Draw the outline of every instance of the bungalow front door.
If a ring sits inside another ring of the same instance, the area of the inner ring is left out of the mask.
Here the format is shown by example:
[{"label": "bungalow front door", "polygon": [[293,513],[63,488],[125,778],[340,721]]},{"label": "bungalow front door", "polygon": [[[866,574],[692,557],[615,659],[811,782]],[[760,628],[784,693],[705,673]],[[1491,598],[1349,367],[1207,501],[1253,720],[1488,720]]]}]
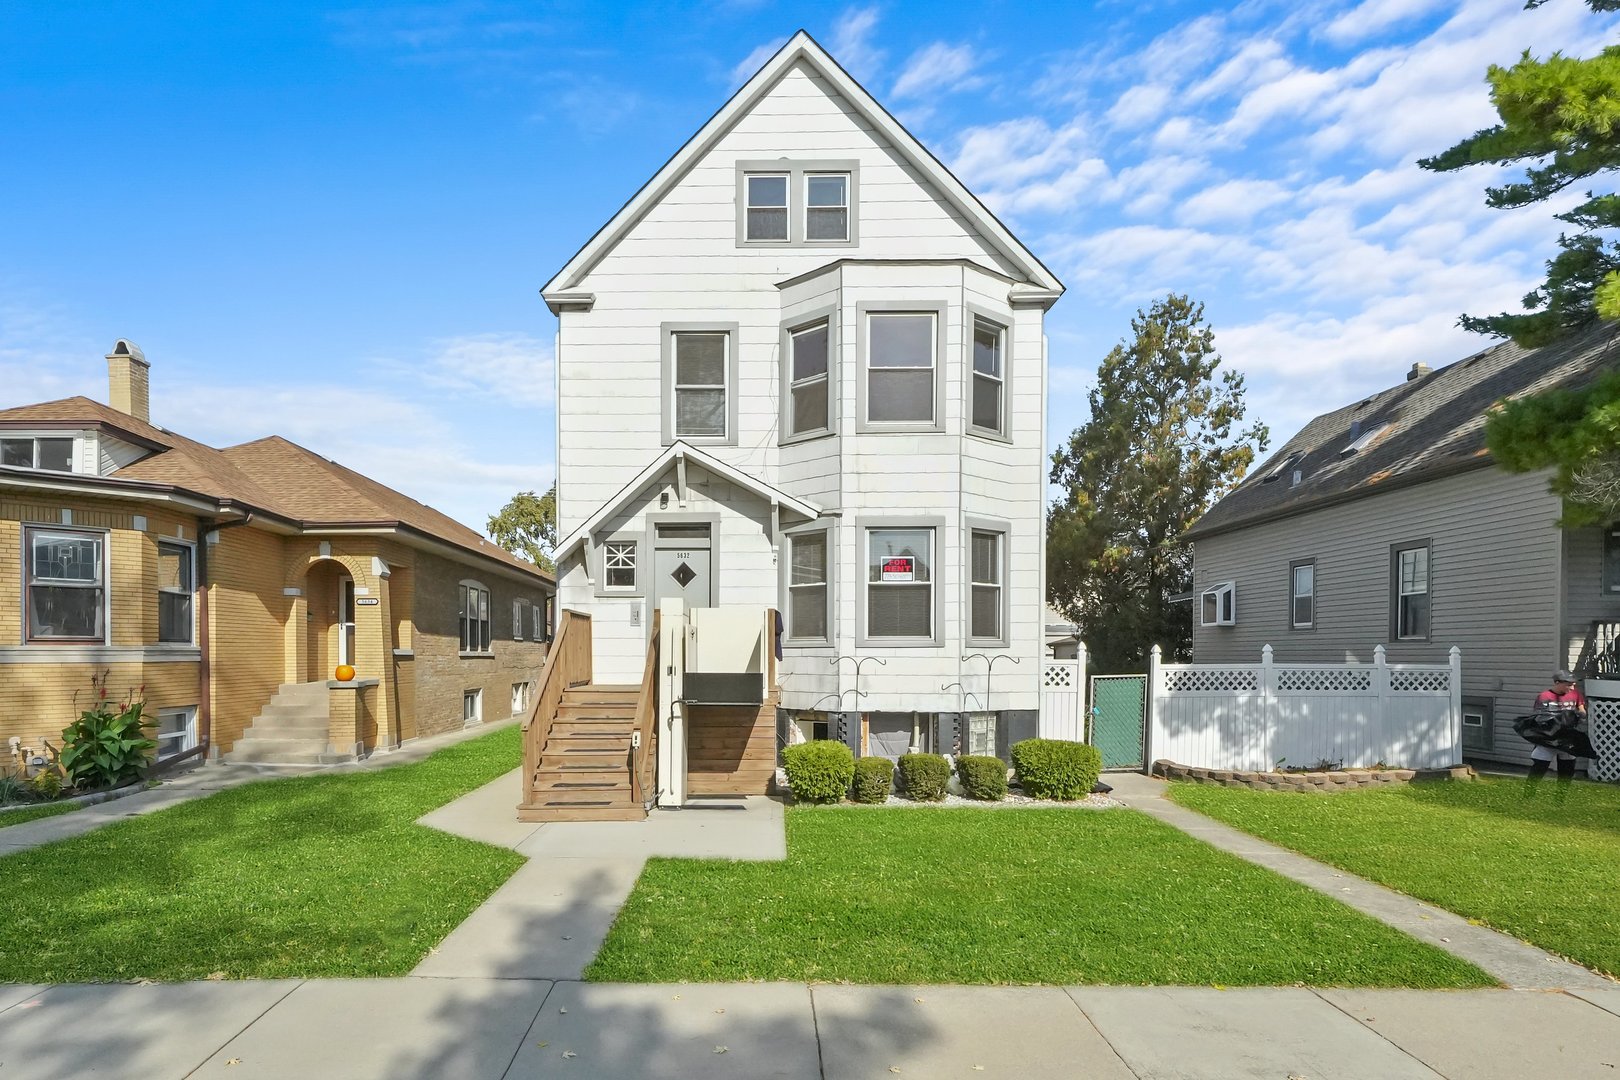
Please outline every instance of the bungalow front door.
[{"label": "bungalow front door", "polygon": [[338,615],[338,664],[343,665],[353,665],[355,660],[355,586],[352,578],[342,577],[339,582]]},{"label": "bungalow front door", "polygon": [[654,595],[654,610],[667,598],[681,598],[689,608],[714,606],[714,595],[711,571],[711,538],[709,525],[655,524]]}]

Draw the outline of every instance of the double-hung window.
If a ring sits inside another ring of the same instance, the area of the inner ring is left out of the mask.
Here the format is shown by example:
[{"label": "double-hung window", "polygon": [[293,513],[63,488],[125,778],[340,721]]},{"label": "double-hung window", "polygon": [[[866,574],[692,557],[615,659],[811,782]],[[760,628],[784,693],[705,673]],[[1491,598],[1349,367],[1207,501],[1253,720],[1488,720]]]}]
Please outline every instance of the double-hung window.
[{"label": "double-hung window", "polygon": [[728,434],[727,384],[729,336],[726,332],[695,331],[672,331],[674,375],[672,430],[675,437],[725,438]]},{"label": "double-hung window", "polygon": [[1314,627],[1315,615],[1315,560],[1296,561],[1290,565],[1290,622],[1293,629],[1309,629]]},{"label": "double-hung window", "polygon": [[194,587],[193,548],[189,545],[167,541],[158,541],[158,585],[159,641],[163,643],[191,644],[194,639],[193,601]]},{"label": "double-hung window", "polygon": [[830,321],[822,321],[792,331],[789,337],[790,345],[789,408],[788,433],[791,437],[830,429],[830,386],[829,363]]},{"label": "double-hung window", "polygon": [[63,472],[73,472],[72,463],[74,439],[70,437],[0,437],[0,465]]},{"label": "double-hung window", "polygon": [[1005,350],[1007,334],[1003,327],[982,318],[975,318],[973,332],[972,382],[970,427],[980,432],[1004,436],[1008,433],[1005,415]]},{"label": "double-hung window", "polygon": [[931,572],[935,534],[933,528],[872,528],[867,531],[868,580],[867,587],[866,636],[871,639],[888,638],[928,639],[933,637],[934,584]]},{"label": "double-hung window", "polygon": [[1392,552],[1392,637],[1396,640],[1429,640],[1431,617],[1430,548],[1427,543],[1397,546]]},{"label": "double-hung window", "polygon": [[633,591],[637,584],[637,545],[635,541],[607,541],[604,546],[604,585],[606,589]]},{"label": "double-hung window", "polygon": [[488,589],[474,582],[462,582],[459,587],[460,609],[459,616],[460,638],[460,652],[465,653],[487,653],[491,650],[490,597]]},{"label": "double-hung window", "polygon": [[1003,619],[1004,571],[1004,532],[974,529],[970,535],[971,583],[970,638],[984,640],[1001,640],[1004,636]]},{"label": "double-hung window", "polygon": [[870,312],[866,318],[867,349],[866,421],[875,424],[935,424],[935,391],[938,314],[933,312]]},{"label": "double-hung window", "polygon": [[773,174],[750,174],[745,178],[746,204],[746,240],[751,241],[769,241],[784,242],[789,239],[789,213],[788,209],[789,175],[785,173]]},{"label": "double-hung window", "polygon": [[524,612],[525,602],[520,599],[514,599],[511,606],[512,614],[512,637],[514,641],[523,641]]},{"label": "double-hung window", "polygon": [[788,636],[793,639],[822,641],[829,640],[828,568],[829,534],[825,530],[789,536],[790,555]]},{"label": "double-hung window", "polygon": [[29,528],[25,529],[27,641],[104,643],[106,639],[104,533]]},{"label": "double-hung window", "polygon": [[809,241],[829,241],[844,242],[849,240],[849,202],[850,178],[848,174],[808,174],[805,178],[805,239]]}]

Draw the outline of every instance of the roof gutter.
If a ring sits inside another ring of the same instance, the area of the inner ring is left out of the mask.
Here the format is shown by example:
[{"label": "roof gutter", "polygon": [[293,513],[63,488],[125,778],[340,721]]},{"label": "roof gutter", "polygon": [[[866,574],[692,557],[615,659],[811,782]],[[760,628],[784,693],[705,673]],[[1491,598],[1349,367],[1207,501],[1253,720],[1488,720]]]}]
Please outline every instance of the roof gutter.
[{"label": "roof gutter", "polygon": [[554,588],[556,584],[555,577],[536,567],[532,570],[509,563],[495,555],[458,545],[401,522],[324,522],[318,525],[303,527],[302,534],[312,536],[370,535],[394,535],[408,538],[412,546],[458,557],[474,556],[519,579],[535,579]]}]

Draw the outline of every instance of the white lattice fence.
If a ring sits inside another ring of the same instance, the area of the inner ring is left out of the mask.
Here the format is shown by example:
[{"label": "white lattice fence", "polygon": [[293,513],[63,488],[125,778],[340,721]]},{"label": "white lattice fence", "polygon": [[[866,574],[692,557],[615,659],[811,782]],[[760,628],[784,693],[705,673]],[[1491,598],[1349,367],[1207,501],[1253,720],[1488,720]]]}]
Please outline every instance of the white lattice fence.
[{"label": "white lattice fence", "polygon": [[1077,659],[1048,659],[1044,661],[1041,679],[1039,729],[1040,737],[1075,741],[1085,741],[1084,706],[1084,689],[1086,682],[1086,653],[1082,643]]},{"label": "white lattice fence", "polygon": [[1407,767],[1444,767],[1461,761],[1461,654],[1454,648],[1447,665],[1389,665],[1380,645],[1371,664],[1277,664],[1268,645],[1259,664],[1171,665],[1153,664],[1148,756],[1195,766],[1264,771],[1279,764],[1310,765],[1326,760],[1352,767],[1383,763]]},{"label": "white lattice fence", "polygon": [[1620,781],[1620,700],[1595,698],[1590,701],[1588,718],[1589,736],[1599,756],[1588,765],[1593,778],[1606,781]]}]

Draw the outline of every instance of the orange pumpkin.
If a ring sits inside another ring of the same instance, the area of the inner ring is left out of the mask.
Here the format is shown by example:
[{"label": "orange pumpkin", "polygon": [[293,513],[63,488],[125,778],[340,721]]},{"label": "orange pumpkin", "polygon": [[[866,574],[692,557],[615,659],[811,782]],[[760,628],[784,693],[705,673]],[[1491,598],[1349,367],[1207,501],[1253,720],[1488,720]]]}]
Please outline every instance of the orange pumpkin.
[{"label": "orange pumpkin", "polygon": [[335,670],[335,677],[337,681],[346,682],[353,680],[355,676],[355,670],[352,665],[345,664],[337,666]]}]

